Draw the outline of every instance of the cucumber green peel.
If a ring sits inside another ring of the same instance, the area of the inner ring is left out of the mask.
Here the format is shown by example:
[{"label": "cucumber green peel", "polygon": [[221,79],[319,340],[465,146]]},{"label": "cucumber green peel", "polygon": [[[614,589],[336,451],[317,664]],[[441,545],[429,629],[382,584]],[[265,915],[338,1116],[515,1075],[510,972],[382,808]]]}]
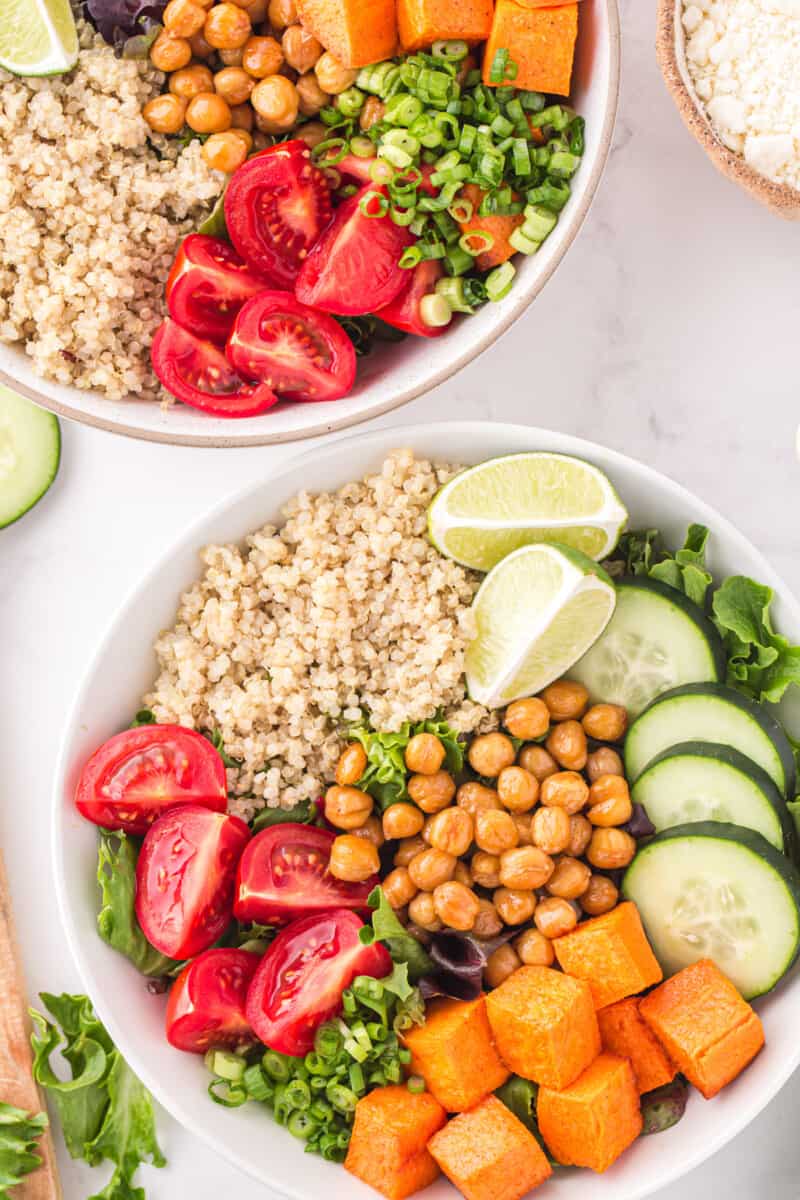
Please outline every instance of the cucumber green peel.
[{"label": "cucumber green peel", "polygon": [[0,529],[15,522],[31,509],[49,489],[59,470],[61,443],[59,424],[54,415],[38,407],[28,400],[0,384]]}]

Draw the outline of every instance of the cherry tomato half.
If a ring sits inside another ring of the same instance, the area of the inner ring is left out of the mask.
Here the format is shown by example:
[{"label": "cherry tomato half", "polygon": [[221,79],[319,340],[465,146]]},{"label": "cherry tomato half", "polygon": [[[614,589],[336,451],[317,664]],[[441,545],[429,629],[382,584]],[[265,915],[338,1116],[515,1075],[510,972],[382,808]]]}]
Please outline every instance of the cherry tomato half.
[{"label": "cherry tomato half", "polygon": [[378,311],[375,315],[388,324],[407,333],[427,337],[436,337],[441,335],[448,326],[431,327],[425,324],[420,316],[420,303],[423,297],[434,292],[436,281],[444,274],[439,262],[435,260],[428,260],[420,263],[410,272],[411,278],[409,286],[388,305]]},{"label": "cherry tomato half", "polygon": [[196,732],[177,725],[155,724],[124,731],[113,736],[94,752],[83,768],[75,793],[76,807],[85,818],[102,827],[138,835],[145,834],[154,821],[170,808],[190,804],[223,813],[227,806],[226,771],[220,755],[208,739]]},{"label": "cherry tomato half", "polygon": [[151,826],[144,838],[137,863],[135,910],[146,939],[162,953],[179,960],[191,957],[206,949],[224,932],[231,920],[234,887],[238,861],[250,836],[249,827],[240,818],[193,805],[186,805],[169,811]]},{"label": "cherry tomato half", "polygon": [[227,359],[242,376],[259,380],[275,392],[289,399],[308,401],[336,400],[348,394],[356,377],[356,355],[352,342],[339,324],[331,317],[300,303],[292,293],[281,291],[263,291],[246,303],[238,314],[226,348]]},{"label": "cherry tomato half", "polygon": [[236,918],[244,923],[253,922],[274,925],[284,925],[305,914],[316,914],[332,907],[368,911],[367,898],[379,881],[377,875],[361,884],[340,881],[328,872],[330,853],[336,835],[328,830],[296,823],[283,823],[264,830],[254,836],[242,856],[237,875],[234,910]]},{"label": "cherry tomato half", "polygon": [[313,1047],[316,1028],[341,1010],[342,993],[359,974],[381,978],[392,970],[392,959],[380,942],[366,947],[358,940],[362,922],[352,911],[337,909],[319,916],[311,915],[296,921],[280,933],[269,948],[256,971],[248,992],[246,1010],[248,1022],[259,1039],[271,1049],[294,1056],[304,1055]]},{"label": "cherry tomato half", "polygon": [[154,371],[166,390],[184,403],[213,415],[229,417],[247,417],[260,414],[276,404],[278,397],[265,384],[251,384],[242,380],[218,346],[184,329],[170,318],[166,318],[156,332],[151,348],[151,358]]},{"label": "cherry tomato half", "polygon": [[202,953],[185,967],[175,981],[170,991],[166,1015],[166,1036],[171,1045],[186,1052],[203,1053],[211,1046],[235,1049],[254,1040],[245,1012],[247,991],[260,960],[260,955],[242,949],[226,948],[212,948]]},{"label": "cherry tomato half", "polygon": [[224,343],[232,327],[235,316],[245,301],[271,284],[252,270],[226,241],[201,234],[190,234],[181,244],[167,280],[166,299],[170,315],[185,329],[202,338]]},{"label": "cherry tomato half", "polygon": [[237,251],[250,266],[273,280],[276,287],[291,288],[306,256],[330,218],[332,209],[329,185],[323,173],[312,162],[309,148],[301,140],[292,140],[269,148],[250,158],[232,175],[225,194],[224,207],[228,232]]},{"label": "cherry tomato half", "polygon": [[388,204],[387,190],[373,183],[340,205],[332,221],[308,254],[295,284],[295,292],[301,302],[339,315],[359,315],[373,312],[389,303],[408,284],[408,272],[398,265],[402,252],[414,239],[407,229],[394,224],[389,215],[368,218],[361,210],[361,201],[376,197],[376,208],[381,199]]}]

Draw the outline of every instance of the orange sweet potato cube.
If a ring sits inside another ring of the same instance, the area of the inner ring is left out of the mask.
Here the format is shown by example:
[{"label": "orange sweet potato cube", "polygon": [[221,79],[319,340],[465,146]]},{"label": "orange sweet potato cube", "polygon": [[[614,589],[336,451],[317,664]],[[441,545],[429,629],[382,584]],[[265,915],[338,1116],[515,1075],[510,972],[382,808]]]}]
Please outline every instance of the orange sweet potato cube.
[{"label": "orange sweet potato cube", "polygon": [[712,961],[705,959],[683,969],[642,1000],[639,1008],[642,1016],[680,1070],[705,1098],[710,1099],[735,1078],[752,1060],[764,1044],[764,1033],[760,1019],[731,982]]},{"label": "orange sweet potato cube", "polygon": [[397,50],[397,32],[395,0],[297,0],[298,15],[304,27],[347,68],[357,68],[392,57]]},{"label": "orange sweet potato cube", "polygon": [[401,46],[404,51],[414,51],[429,47],[437,40],[458,39],[470,42],[480,42],[488,37],[492,26],[493,0],[397,0],[397,20]]},{"label": "orange sweet potato cube", "polygon": [[539,1144],[531,1133],[494,1095],[487,1097],[476,1107],[455,1117],[430,1140],[429,1149],[441,1169],[468,1200],[519,1200],[551,1175],[552,1169]]},{"label": "orange sweet potato cube", "polygon": [[428,1151],[427,1144],[432,1135],[445,1124],[446,1116],[443,1108],[430,1093],[411,1094],[405,1086],[397,1085],[376,1089],[360,1099],[356,1107],[354,1124],[345,1166],[347,1170],[391,1200],[401,1200],[432,1183],[439,1173],[436,1163]]},{"label": "orange sweet potato cube", "polygon": [[591,1065],[569,1088],[559,1091],[544,1087],[540,1088],[537,1100],[537,1113],[540,1131],[549,1150],[559,1163],[584,1167],[600,1173],[606,1170],[640,1134],[643,1124],[638,1091],[631,1065],[626,1059],[603,1053]]},{"label": "orange sweet potato cube", "polygon": [[523,0],[497,0],[492,27],[484,50],[483,82],[491,87],[499,84],[490,77],[497,50],[507,50],[509,59],[518,69],[512,83],[517,88],[569,96],[571,77],[578,23],[578,3],[563,4],[553,7],[528,7]]},{"label": "orange sweet potato cube", "polygon": [[485,996],[474,1001],[440,1000],[428,1006],[425,1025],[413,1028],[405,1037],[405,1042],[412,1055],[411,1070],[423,1077],[429,1090],[444,1108],[452,1112],[459,1112],[472,1107],[481,1099],[501,1086],[510,1074],[497,1053],[486,1013]]},{"label": "orange sweet potato cube", "polygon": [[559,963],[566,974],[589,982],[595,1005],[598,1009],[640,992],[662,980],[663,974],[646,937],[636,905],[626,901],[608,913],[582,923],[570,933],[554,940],[553,946]]},{"label": "orange sweet potato cube", "polygon": [[588,984],[546,967],[525,965],[487,995],[487,1013],[500,1057],[513,1072],[538,1083],[557,1088],[565,1088],[578,1077],[600,1052],[600,1035],[590,990]]},{"label": "orange sweet potato cube", "polygon": [[628,1059],[633,1069],[639,1092],[643,1094],[671,1082],[677,1073],[677,1069],[639,1012],[640,999],[632,997],[600,1009],[597,1014],[603,1051]]}]

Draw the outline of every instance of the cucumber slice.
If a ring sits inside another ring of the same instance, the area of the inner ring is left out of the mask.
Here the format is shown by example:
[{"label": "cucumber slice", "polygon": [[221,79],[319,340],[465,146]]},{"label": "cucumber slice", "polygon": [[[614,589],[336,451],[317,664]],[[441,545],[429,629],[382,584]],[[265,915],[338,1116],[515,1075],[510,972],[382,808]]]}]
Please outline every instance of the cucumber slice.
[{"label": "cucumber slice", "polygon": [[770,991],[790,968],[800,949],[800,878],[791,863],[758,833],[727,824],[706,822],[678,827],[657,835],[639,851],[623,878],[622,893],[637,905],[648,937],[665,974],[670,975],[703,958],[711,958],[748,1000]]},{"label": "cucumber slice", "polygon": [[47,491],[57,474],[60,458],[60,429],[56,417],[0,384],[0,528],[7,526],[24,515]]},{"label": "cucumber slice", "polygon": [[685,824],[709,821],[728,823],[756,831],[780,851],[785,851],[792,841],[792,828],[786,804],[769,774],[737,750],[727,746],[703,742],[685,742],[657,755],[638,778],[632,789],[632,799],[645,807],[648,816],[658,832]]},{"label": "cucumber slice", "polygon": [[617,605],[612,619],[603,634],[569,673],[569,677],[582,682],[588,689],[593,700],[624,705],[633,719],[658,695],[674,687],[693,682],[718,681],[725,677],[725,656],[719,633],[697,605],[675,589],[657,580],[631,577],[617,581]]},{"label": "cucumber slice", "polygon": [[676,688],[660,696],[638,717],[629,730],[625,745],[625,761],[628,778],[635,781],[654,758],[669,748],[689,740],[712,742],[735,748],[767,772],[785,798],[794,794],[795,764],[790,744],[783,730],[763,706],[725,685],[713,683],[697,683]]}]

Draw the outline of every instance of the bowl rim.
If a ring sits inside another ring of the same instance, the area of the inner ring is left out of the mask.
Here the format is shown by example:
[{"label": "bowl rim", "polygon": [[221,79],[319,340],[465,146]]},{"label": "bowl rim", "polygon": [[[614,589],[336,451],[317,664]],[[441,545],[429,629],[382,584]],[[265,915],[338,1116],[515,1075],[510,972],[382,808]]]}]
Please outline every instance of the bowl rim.
[{"label": "bowl rim", "polygon": [[[449,421],[392,426],[364,432],[301,451],[272,466],[262,478],[232,492],[195,518],[175,536],[150,567],[128,588],[113,612],[90,655],[64,723],[55,769],[51,805],[50,857],[60,921],[83,986],[114,1041],[142,1081],[166,1111],[187,1130],[244,1173],[264,1184],[266,1179],[212,1127],[206,1128],[186,1109],[181,1098],[166,1094],[161,1079],[127,1052],[127,1034],[96,989],[94,975],[83,954],[81,938],[69,899],[63,852],[66,812],[64,800],[70,768],[69,732],[74,729],[89,685],[111,644],[120,619],[142,593],[146,592],[165,568],[178,547],[194,540],[200,545],[203,527],[286,474],[346,452],[346,448],[390,440],[413,449],[417,438],[452,434],[480,436],[487,429],[506,438],[511,446],[521,437],[530,442],[540,437],[552,452],[592,459],[600,450],[605,471],[624,466],[644,481],[656,481],[665,495],[690,506],[697,520],[720,532],[746,553],[760,580],[770,586],[800,629],[800,602],[758,548],[714,507],[654,467],[597,442],[532,425],[484,421]],[[778,1093],[800,1064],[800,1042],[783,1057],[764,1091],[746,1099],[703,1147],[683,1158],[677,1155],[665,1173],[636,1193],[636,1200],[643,1200],[711,1158],[749,1124]],[[293,1185],[269,1181],[268,1185],[276,1194],[296,1200],[309,1200],[308,1193]]]},{"label": "bowl rim", "polygon": [[[105,431],[144,441],[181,446],[229,448],[292,443],[340,431],[382,416],[441,385],[478,357],[503,336],[536,299],[561,263],[578,235],[596,194],[609,157],[619,102],[621,58],[621,32],[618,0],[603,0],[608,22],[609,54],[609,80],[599,138],[597,158],[582,190],[579,200],[564,225],[559,249],[544,271],[539,273],[529,291],[521,289],[517,300],[512,294],[496,327],[472,343],[454,359],[436,370],[427,381],[404,388],[399,394],[362,412],[340,417],[328,416],[299,431],[269,432],[268,420],[264,425],[264,433],[203,436],[197,433],[178,433],[142,428],[90,413],[72,403],[52,398],[28,383],[21,381],[8,371],[0,367],[0,382],[56,415]],[[321,405],[321,412],[330,413],[330,406]]]}]

